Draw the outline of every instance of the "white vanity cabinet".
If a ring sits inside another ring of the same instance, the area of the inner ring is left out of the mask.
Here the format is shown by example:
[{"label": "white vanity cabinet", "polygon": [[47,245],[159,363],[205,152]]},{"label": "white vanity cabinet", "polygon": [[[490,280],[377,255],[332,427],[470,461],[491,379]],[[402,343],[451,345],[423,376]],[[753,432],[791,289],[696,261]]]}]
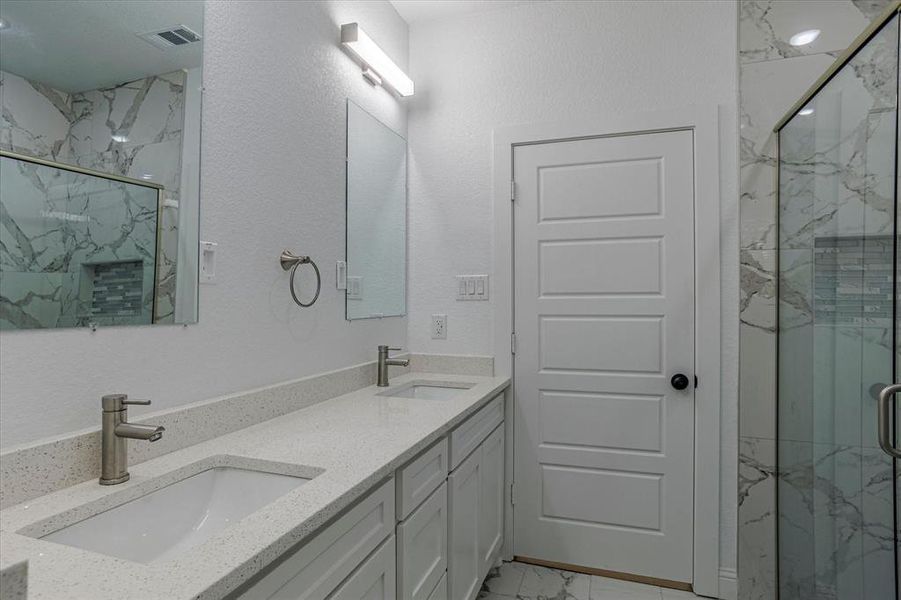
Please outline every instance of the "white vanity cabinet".
[{"label": "white vanity cabinet", "polygon": [[[333,594],[345,580],[363,566],[376,548],[384,549],[383,542],[393,535],[395,524],[395,478],[391,478],[297,549],[291,551],[248,588],[239,593],[240,600],[324,600]],[[389,542],[392,550],[389,554],[392,575],[389,583],[394,584],[395,554],[393,536]]]},{"label": "white vanity cabinet", "polygon": [[480,580],[483,580],[499,557],[503,543],[504,509],[504,452],[505,444],[504,427],[501,423],[481,445],[479,534]]},{"label": "white vanity cabinet", "polygon": [[448,596],[450,600],[471,600],[478,592],[481,580],[479,574],[481,563],[479,549],[480,480],[482,463],[480,452],[476,451],[463,461],[448,477],[449,509],[449,545]]},{"label": "white vanity cabinet", "polygon": [[231,597],[240,600],[474,600],[489,569],[499,557],[503,540],[504,504],[504,460],[503,393],[398,470],[389,478],[298,548],[292,550]]},{"label": "white vanity cabinet", "polygon": [[452,464],[456,464],[448,479],[449,531],[448,596],[449,600],[471,600],[475,598],[487,573],[499,557],[503,541],[504,501],[504,451],[503,396],[498,396],[451,433],[451,450]]},{"label": "white vanity cabinet", "polygon": [[447,565],[448,498],[446,481],[442,480],[441,484],[423,504],[419,507],[404,521],[399,524],[397,529],[398,547],[398,562],[399,598],[403,600],[428,600],[441,579],[445,576]]},{"label": "white vanity cabinet", "polygon": [[390,537],[332,594],[328,598],[328,600],[397,600],[395,559],[396,548],[394,535]]}]

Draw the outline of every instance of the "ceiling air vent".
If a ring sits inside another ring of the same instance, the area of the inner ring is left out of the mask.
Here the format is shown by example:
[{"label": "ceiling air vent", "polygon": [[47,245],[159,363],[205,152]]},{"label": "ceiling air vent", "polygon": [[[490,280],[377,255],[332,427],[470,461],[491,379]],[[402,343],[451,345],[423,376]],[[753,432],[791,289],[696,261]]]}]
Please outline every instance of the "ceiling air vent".
[{"label": "ceiling air vent", "polygon": [[161,49],[168,49],[174,47],[182,46],[197,42],[201,39],[200,35],[193,31],[185,25],[178,25],[171,27],[156,31],[146,33],[138,34],[139,37]]}]

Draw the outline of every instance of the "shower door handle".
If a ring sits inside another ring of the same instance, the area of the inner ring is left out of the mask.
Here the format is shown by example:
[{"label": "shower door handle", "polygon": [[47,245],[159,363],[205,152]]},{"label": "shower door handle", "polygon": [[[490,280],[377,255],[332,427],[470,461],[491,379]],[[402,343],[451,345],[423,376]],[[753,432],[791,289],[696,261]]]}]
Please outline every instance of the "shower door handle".
[{"label": "shower door handle", "polygon": [[880,447],[888,454],[895,458],[901,459],[901,450],[899,450],[893,445],[891,437],[891,413],[890,406],[895,394],[901,390],[901,384],[893,384],[883,388],[879,394],[878,403],[878,439]]}]

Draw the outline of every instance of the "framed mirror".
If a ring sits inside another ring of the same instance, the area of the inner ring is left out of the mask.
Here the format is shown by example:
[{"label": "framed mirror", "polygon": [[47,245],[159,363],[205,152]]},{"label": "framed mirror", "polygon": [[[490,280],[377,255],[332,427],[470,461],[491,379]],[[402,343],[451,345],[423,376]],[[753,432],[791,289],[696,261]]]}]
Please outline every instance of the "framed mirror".
[{"label": "framed mirror", "polygon": [[203,38],[203,1],[5,0],[0,5],[0,233],[0,330],[189,323],[197,322],[201,77]]},{"label": "framed mirror", "polygon": [[406,143],[405,139],[348,99],[347,106],[347,256],[346,316],[348,320],[406,315]]}]

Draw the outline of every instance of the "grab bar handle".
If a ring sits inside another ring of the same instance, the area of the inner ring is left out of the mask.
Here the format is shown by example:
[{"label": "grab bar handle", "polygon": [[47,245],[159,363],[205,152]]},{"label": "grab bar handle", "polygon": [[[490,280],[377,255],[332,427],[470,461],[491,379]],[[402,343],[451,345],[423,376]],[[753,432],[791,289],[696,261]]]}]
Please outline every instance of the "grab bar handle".
[{"label": "grab bar handle", "polygon": [[901,459],[901,450],[899,450],[893,445],[891,437],[891,414],[890,405],[896,393],[901,390],[901,384],[893,384],[884,387],[879,394],[878,403],[878,439],[880,447],[888,454],[894,458]]}]

